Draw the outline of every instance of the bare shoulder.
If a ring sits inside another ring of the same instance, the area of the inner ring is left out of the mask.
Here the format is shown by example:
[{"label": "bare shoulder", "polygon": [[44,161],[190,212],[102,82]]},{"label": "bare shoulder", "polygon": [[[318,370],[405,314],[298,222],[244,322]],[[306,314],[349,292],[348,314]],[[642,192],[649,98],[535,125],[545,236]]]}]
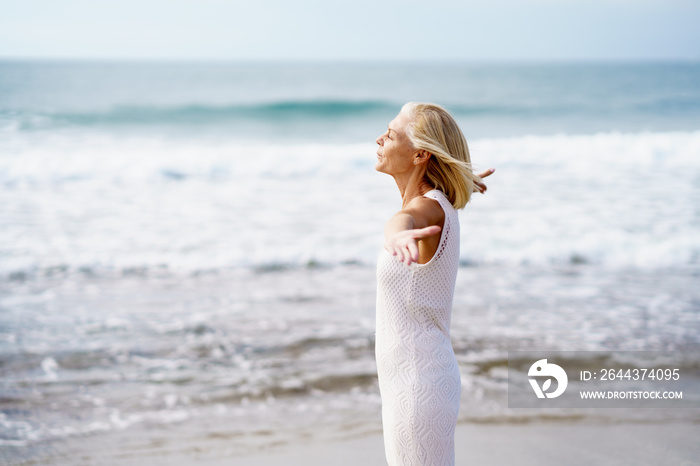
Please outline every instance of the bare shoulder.
[{"label": "bare shoulder", "polygon": [[419,196],[411,200],[404,211],[412,216],[414,220],[414,228],[422,228],[434,225],[442,226],[445,218],[445,213],[437,200],[422,196]]}]

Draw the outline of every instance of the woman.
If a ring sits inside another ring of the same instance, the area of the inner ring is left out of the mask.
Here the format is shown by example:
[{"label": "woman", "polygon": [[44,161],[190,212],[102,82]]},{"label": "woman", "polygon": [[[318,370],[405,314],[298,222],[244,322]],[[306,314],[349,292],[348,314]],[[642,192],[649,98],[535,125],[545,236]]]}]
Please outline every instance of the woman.
[{"label": "woman", "polygon": [[487,188],[480,180],[494,172],[493,168],[477,176],[472,173],[467,143],[457,124],[444,108],[431,104],[407,103],[377,141],[378,146],[376,170],[393,176],[402,195],[402,209],[390,219],[385,228],[385,245],[378,263],[376,355],[381,396],[386,458],[390,466],[454,466],[454,432],[457,420],[461,389],[460,376],[449,333],[452,301],[459,259],[459,227],[457,211],[465,206],[474,190],[484,192]]}]

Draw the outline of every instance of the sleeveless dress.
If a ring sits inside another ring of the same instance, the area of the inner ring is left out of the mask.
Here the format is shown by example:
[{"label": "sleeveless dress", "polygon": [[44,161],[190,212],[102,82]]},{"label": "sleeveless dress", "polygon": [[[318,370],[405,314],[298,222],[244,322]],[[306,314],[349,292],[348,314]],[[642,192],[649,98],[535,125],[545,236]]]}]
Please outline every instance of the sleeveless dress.
[{"label": "sleeveless dress", "polygon": [[451,310],[459,258],[459,225],[457,212],[442,191],[432,190],[424,196],[437,200],[445,213],[445,219],[438,248],[429,263],[407,266],[385,250],[380,254],[377,269],[376,341],[375,349],[379,384],[382,402],[382,416],[386,459],[390,466],[454,466],[454,435],[460,402],[461,380],[450,337]]}]

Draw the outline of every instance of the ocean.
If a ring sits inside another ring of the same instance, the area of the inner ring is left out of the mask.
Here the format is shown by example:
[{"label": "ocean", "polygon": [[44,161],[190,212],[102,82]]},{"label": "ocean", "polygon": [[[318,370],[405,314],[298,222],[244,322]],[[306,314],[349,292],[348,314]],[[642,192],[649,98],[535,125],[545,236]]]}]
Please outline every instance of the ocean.
[{"label": "ocean", "polygon": [[[13,462],[53,454],[66,439],[106,437],[125,430],[177,437],[185,430],[229,439],[232,455],[302,438],[340,438],[381,430],[380,405],[373,355],[375,272],[385,222],[401,205],[394,180],[374,171],[376,139],[406,101],[435,101],[452,111],[467,137],[476,172],[495,166],[485,195],[476,194],[461,215],[461,260],[453,311],[452,338],[464,380],[460,422],[523,422],[546,419],[594,419],[602,422],[700,420],[699,410],[520,410],[507,408],[507,352],[515,350],[570,350],[627,351],[700,352],[700,63],[199,63],[0,61],[0,447]],[[699,378],[700,358],[691,359],[683,369]]]}]

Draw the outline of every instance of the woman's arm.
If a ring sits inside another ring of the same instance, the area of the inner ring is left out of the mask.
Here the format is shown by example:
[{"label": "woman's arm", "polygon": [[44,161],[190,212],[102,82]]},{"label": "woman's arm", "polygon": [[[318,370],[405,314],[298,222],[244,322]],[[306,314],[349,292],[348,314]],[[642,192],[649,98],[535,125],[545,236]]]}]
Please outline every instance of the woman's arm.
[{"label": "woman's arm", "polygon": [[408,265],[419,260],[419,249],[416,241],[436,234],[441,231],[441,226],[434,225],[419,229],[414,229],[408,226],[413,224],[413,218],[405,214],[399,213],[388,222],[385,229],[385,249],[401,261]]},{"label": "woman's arm", "polygon": [[[486,184],[482,182],[476,182],[475,185],[475,190],[476,190],[483,194],[486,192],[487,188]],[[490,168],[479,174],[477,176],[483,180],[485,178],[489,176],[495,172],[495,168]]]},{"label": "woman's arm", "polygon": [[385,249],[407,265],[422,260],[424,264],[432,257],[439,243],[439,236],[431,238],[430,237],[439,233],[444,220],[444,213],[437,201],[423,197],[419,197],[413,200],[406,209],[400,211],[389,220],[385,227]]}]

